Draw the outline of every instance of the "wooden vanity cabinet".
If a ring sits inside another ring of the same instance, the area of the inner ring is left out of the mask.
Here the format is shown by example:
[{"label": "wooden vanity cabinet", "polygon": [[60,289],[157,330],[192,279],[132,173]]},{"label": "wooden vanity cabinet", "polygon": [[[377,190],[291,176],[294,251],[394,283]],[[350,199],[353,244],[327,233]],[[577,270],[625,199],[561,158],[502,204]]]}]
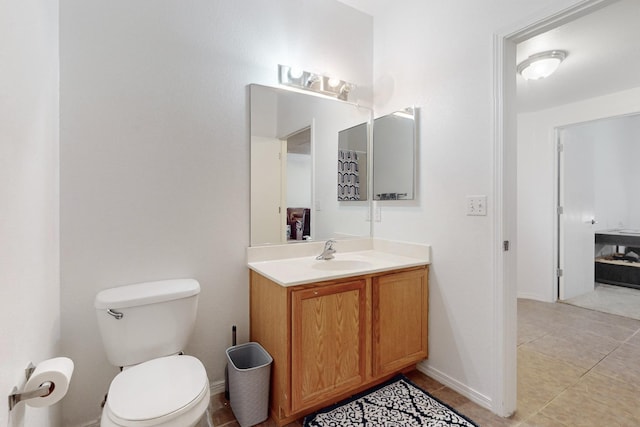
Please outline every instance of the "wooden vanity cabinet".
[{"label": "wooden vanity cabinet", "polygon": [[250,339],[261,344],[273,356],[270,404],[271,415],[278,425],[283,425],[311,412],[338,401],[384,380],[427,357],[427,332],[428,302],[427,265],[402,270],[289,287],[279,285],[252,270],[250,278]]}]

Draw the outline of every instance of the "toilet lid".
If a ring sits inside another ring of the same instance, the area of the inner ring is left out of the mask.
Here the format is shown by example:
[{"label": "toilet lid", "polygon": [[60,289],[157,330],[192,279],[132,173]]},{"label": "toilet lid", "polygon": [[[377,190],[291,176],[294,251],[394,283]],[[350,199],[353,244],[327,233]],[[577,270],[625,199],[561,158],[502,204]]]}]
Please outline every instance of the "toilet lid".
[{"label": "toilet lid", "polygon": [[107,402],[112,415],[121,420],[134,421],[142,421],[160,418],[171,414],[176,416],[182,413],[181,409],[185,408],[203,394],[203,390],[208,386],[208,381],[204,367],[199,360],[191,356],[182,355],[164,357],[145,362],[125,370],[116,376],[110,386]]}]

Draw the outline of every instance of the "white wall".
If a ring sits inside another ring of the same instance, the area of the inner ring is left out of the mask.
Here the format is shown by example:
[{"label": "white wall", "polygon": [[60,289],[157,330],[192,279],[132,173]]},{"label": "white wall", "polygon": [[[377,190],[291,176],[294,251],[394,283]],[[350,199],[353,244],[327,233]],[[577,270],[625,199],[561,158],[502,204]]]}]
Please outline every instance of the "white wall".
[{"label": "white wall", "polygon": [[50,408],[37,409],[26,407],[22,402],[9,414],[6,399],[14,386],[22,387],[25,381],[24,370],[29,362],[38,363],[43,360],[60,355],[59,257],[58,174],[58,2],[54,0],[11,0],[0,2],[0,393],[3,402],[0,406],[0,426],[60,427],[60,403]]},{"label": "white wall", "polygon": [[608,117],[640,112],[640,88],[633,89],[533,113],[521,114],[518,118],[518,235],[519,242],[518,255],[518,296],[545,301],[554,301],[556,293],[555,286],[555,247],[556,243],[555,224],[556,182],[557,178],[554,133],[555,128]]},{"label": "white wall", "polygon": [[96,418],[100,411],[99,404],[117,370],[109,366],[102,350],[93,308],[94,295],[101,289],[145,280],[194,276],[202,285],[196,330],[187,351],[204,361],[211,382],[223,381],[224,349],[231,344],[231,324],[238,324],[238,342],[248,339],[248,273],[245,263],[245,250],[249,243],[249,83],[277,84],[277,63],[301,66],[306,69],[335,74],[358,85],[360,97],[370,97],[372,82],[372,18],[339,3],[325,0],[231,1],[189,0],[61,0],[60,8],[61,86],[61,212],[62,324],[63,348],[76,362],[75,385],[64,403],[64,426],[76,426]]},{"label": "white wall", "polygon": [[[380,202],[382,222],[375,224],[374,233],[376,237],[428,243],[432,245],[433,263],[430,271],[429,360],[423,365],[429,372],[479,402],[496,409],[501,407],[501,396],[494,396],[501,367],[492,362],[501,357],[492,345],[495,341],[494,317],[501,308],[494,306],[493,245],[494,198],[493,71],[493,35],[506,29],[531,24],[534,15],[543,18],[580,1],[574,0],[547,0],[543,1],[509,0],[438,2],[407,0],[393,2],[393,6],[382,0],[374,3],[374,79],[376,116],[412,105],[421,107],[417,200],[413,202]],[[465,196],[488,195],[489,211],[487,216],[465,216]]]}]

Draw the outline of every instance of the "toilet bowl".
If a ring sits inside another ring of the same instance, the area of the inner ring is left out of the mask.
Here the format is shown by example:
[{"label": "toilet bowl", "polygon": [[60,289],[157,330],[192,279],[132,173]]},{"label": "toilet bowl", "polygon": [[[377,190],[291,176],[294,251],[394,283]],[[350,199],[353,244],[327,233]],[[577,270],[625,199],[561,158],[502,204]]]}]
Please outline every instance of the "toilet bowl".
[{"label": "toilet bowl", "polygon": [[208,380],[202,363],[194,357],[175,355],[152,360],[127,369],[116,376],[111,384],[101,420],[101,427],[182,427],[209,426],[202,418],[208,415],[207,408],[209,404],[210,396]]},{"label": "toilet bowl", "polygon": [[101,427],[180,427],[211,426],[208,411],[210,398],[209,383],[204,365],[196,357],[181,355],[195,324],[198,296],[200,292],[199,283],[192,279],[178,279],[134,284],[103,290],[97,295],[94,303],[101,335],[108,359],[111,364],[123,368],[111,382],[101,418]]}]

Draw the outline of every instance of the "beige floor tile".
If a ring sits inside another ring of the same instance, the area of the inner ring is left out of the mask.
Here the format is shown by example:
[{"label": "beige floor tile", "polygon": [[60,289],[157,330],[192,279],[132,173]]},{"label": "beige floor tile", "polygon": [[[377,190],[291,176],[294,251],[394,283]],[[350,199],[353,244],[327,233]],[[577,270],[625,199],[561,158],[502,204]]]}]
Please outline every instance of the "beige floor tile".
[{"label": "beige floor tile", "polygon": [[518,350],[517,358],[518,366],[518,384],[522,386],[526,386],[518,396],[527,396],[527,388],[535,388],[539,390],[542,388],[547,387],[559,392],[570,385],[575,384],[578,380],[588,370],[566,362],[562,360],[536,351],[524,346]]},{"label": "beige floor tile", "polygon": [[518,389],[517,410],[513,417],[515,420],[522,421],[530,417],[566,389],[579,381],[580,377],[588,370],[530,349],[522,345],[518,350],[518,376],[517,385]]},{"label": "beige floor tile", "polygon": [[590,369],[603,359],[603,358],[617,347],[618,343],[612,344],[608,346],[594,345],[590,342],[582,342],[578,333],[575,337],[564,336],[560,336],[553,334],[548,334],[541,338],[531,342],[524,344],[520,347],[541,353],[553,358],[559,359],[567,363],[586,369]]},{"label": "beige floor tile", "polygon": [[429,393],[433,396],[443,402],[445,402],[450,406],[457,409],[459,407],[471,401],[470,400],[453,390],[447,387],[444,387],[440,389]]},{"label": "beige floor tile", "polygon": [[640,347],[628,344],[623,344],[610,354],[593,369],[593,372],[601,374],[627,383],[636,384],[640,384]]},{"label": "beige floor tile", "polygon": [[212,414],[212,418],[214,426],[227,426],[227,425],[231,426],[233,424],[229,424],[236,420],[230,407],[226,406],[215,410]]},{"label": "beige floor tile", "polygon": [[634,345],[636,346],[640,346],[640,331],[638,331],[625,342],[628,344]]},{"label": "beige floor tile", "polygon": [[519,425],[519,427],[569,427],[570,425],[562,423],[541,413],[536,413]]},{"label": "beige floor tile", "polygon": [[517,345],[519,346],[538,339],[551,332],[553,330],[550,328],[546,330],[542,324],[533,320],[518,321]]},{"label": "beige floor tile", "polygon": [[420,371],[414,370],[404,375],[417,385],[424,390],[432,394],[436,391],[443,388],[445,386],[437,381],[421,373]]},{"label": "beige floor tile", "polygon": [[519,397],[517,405],[517,408],[514,414],[510,418],[517,422],[523,422],[528,419],[529,419],[535,414],[543,407],[545,403],[541,403],[540,401],[520,399]]},{"label": "beige floor tile", "polygon": [[599,321],[627,328],[627,329],[636,330],[640,328],[640,320],[619,315],[611,314],[595,310],[584,310],[583,316],[588,319]]},{"label": "beige floor tile", "polygon": [[568,328],[574,330],[587,332],[620,341],[628,339],[637,329],[636,320],[633,320],[634,324],[627,323],[629,319],[570,306],[566,304],[556,304],[559,306],[570,307],[561,311],[555,311],[547,320],[553,323],[555,332]]},{"label": "beige floor tile", "polygon": [[625,319],[618,316],[608,316],[609,320],[598,320],[589,318],[577,327],[578,330],[585,331],[603,337],[607,337],[619,341],[625,341],[635,333],[638,329],[637,327],[630,327],[623,324],[625,322],[620,322],[620,319]]},{"label": "beige floor tile", "polygon": [[470,401],[456,408],[456,410],[470,419],[478,425],[482,427],[506,427],[515,426],[519,423],[513,419],[500,417],[494,414],[490,411]]},{"label": "beige floor tile", "polygon": [[579,382],[568,390],[568,395],[579,401],[587,402],[591,399],[623,413],[638,418],[640,417],[640,384],[621,381],[590,371],[581,378]]},{"label": "beige floor tile", "polygon": [[560,395],[539,412],[566,425],[575,426],[593,427],[612,426],[633,426],[637,427],[640,423],[640,419],[620,410],[616,407],[609,406],[587,395],[586,396],[575,389],[571,388]]}]

